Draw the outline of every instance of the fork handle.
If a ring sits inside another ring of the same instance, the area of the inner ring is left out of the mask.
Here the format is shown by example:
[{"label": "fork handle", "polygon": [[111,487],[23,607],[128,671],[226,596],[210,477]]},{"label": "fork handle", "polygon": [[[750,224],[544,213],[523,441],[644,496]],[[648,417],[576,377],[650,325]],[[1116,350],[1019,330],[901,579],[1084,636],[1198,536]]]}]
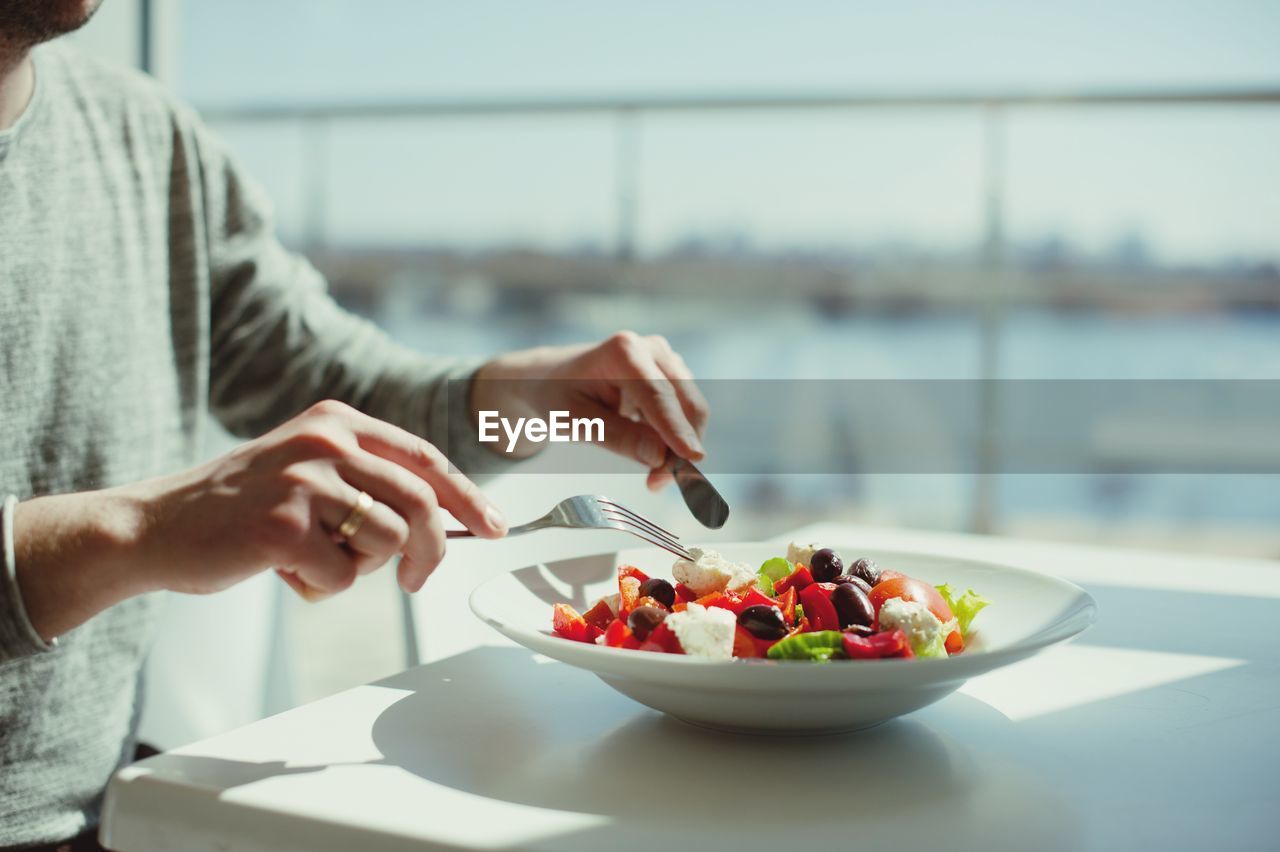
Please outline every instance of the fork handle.
[{"label": "fork handle", "polygon": [[[527,523],[509,528],[506,536],[518,535],[554,526],[546,516]],[[476,537],[474,533],[469,530],[447,530],[445,534],[447,539]]]}]

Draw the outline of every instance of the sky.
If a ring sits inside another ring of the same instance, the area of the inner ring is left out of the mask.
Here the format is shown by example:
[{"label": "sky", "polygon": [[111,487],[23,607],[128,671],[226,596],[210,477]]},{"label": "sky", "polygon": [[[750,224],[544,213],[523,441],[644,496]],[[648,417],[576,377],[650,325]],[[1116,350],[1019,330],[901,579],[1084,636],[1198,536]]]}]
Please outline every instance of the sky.
[{"label": "sky", "polygon": [[[1280,2],[1124,2],[713,2],[332,0],[186,0],[180,5],[179,91],[198,106],[404,98],[494,98],[697,93],[1068,91],[1122,88],[1280,87]],[[747,237],[760,246],[868,245],[896,239],[948,250],[975,246],[982,236],[984,123],[975,111],[932,110],[645,116],[638,123],[638,236],[642,248],[655,252],[690,236]],[[323,193],[308,173],[308,135],[297,126],[217,126],[276,199],[283,231],[296,235],[310,208],[323,198],[325,233],[333,242],[482,244],[518,240],[553,246],[610,242],[616,230],[617,125],[605,116],[350,122],[335,126],[324,141]],[[1269,106],[1015,111],[1004,126],[1006,219],[1013,238],[1029,242],[1058,234],[1096,251],[1139,232],[1160,258],[1196,262],[1234,255],[1280,259],[1280,105]]]}]

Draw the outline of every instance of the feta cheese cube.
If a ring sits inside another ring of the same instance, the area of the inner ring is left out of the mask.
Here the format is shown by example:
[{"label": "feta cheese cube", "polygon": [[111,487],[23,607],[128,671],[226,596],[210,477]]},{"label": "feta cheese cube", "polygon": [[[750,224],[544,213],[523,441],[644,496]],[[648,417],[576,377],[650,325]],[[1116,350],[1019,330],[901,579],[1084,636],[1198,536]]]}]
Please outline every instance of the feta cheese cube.
[{"label": "feta cheese cube", "polygon": [[673,576],[700,597],[714,592],[727,590],[741,591],[755,584],[757,580],[756,572],[745,564],[732,562],[725,559],[716,551],[694,547],[689,549],[692,560],[679,559],[673,564]]},{"label": "feta cheese cube", "polygon": [[915,653],[930,652],[934,655],[946,656],[945,649],[938,654],[938,650],[944,648],[945,638],[957,627],[954,619],[944,624],[924,604],[899,598],[892,598],[885,601],[878,613],[878,622],[881,630],[903,629]]},{"label": "feta cheese cube", "polygon": [[686,655],[708,659],[727,660],[732,658],[733,647],[737,620],[731,611],[718,607],[707,608],[691,602],[685,610],[669,614],[664,622],[676,635]]},{"label": "feta cheese cube", "polygon": [[793,564],[798,563],[809,569],[811,559],[813,555],[817,550],[821,549],[821,545],[814,543],[804,543],[790,542],[787,548],[787,560]]}]

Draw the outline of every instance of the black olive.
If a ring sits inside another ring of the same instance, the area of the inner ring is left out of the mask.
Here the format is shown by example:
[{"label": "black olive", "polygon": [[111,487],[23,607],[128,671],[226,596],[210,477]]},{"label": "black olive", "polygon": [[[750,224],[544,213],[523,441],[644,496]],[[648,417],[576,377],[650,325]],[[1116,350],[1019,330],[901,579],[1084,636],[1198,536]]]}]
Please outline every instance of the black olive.
[{"label": "black olive", "polygon": [[820,582],[831,582],[844,571],[843,563],[839,555],[828,547],[815,551],[810,559],[810,571],[815,581]]},{"label": "black olive", "polygon": [[636,608],[629,616],[627,623],[637,640],[644,641],[652,631],[665,620],[667,613],[659,608],[647,605]]},{"label": "black olive", "polygon": [[848,583],[854,585],[865,593],[869,595],[873,587],[860,577],[847,573],[836,578],[834,582],[838,584]]},{"label": "black olive", "polygon": [[738,623],[754,636],[760,639],[767,640],[781,639],[788,632],[782,612],[778,607],[760,604],[746,607],[738,617]]},{"label": "black olive", "polygon": [[861,579],[872,587],[879,583],[882,569],[872,560],[865,558],[859,558],[848,566],[848,573]]},{"label": "black olive", "polygon": [[835,609],[842,628],[851,625],[858,625],[869,626],[874,623],[875,615],[875,610],[868,597],[861,589],[851,583],[840,584],[832,593],[831,601]]},{"label": "black olive", "polygon": [[873,635],[875,631],[872,627],[864,625],[850,625],[843,628],[843,632],[862,637]]},{"label": "black olive", "polygon": [[640,597],[650,596],[668,608],[674,605],[676,595],[674,588],[670,582],[661,578],[650,578],[642,583],[639,590]]}]

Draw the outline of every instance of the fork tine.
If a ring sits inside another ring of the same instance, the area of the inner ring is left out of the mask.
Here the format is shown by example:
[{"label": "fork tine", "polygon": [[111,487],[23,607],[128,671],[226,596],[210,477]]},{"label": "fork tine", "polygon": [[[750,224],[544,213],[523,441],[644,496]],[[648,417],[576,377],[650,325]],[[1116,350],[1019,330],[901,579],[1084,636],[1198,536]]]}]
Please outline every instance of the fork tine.
[{"label": "fork tine", "polygon": [[605,510],[601,513],[606,519],[623,523],[629,526],[637,528],[656,538],[661,539],[675,546],[683,548],[683,544],[675,537],[658,530],[652,526],[638,522],[633,518]]},{"label": "fork tine", "polygon": [[678,542],[655,534],[645,528],[637,526],[626,519],[606,516],[611,528],[627,532],[642,538],[680,556],[683,559],[692,559],[691,555],[685,547]]},{"label": "fork tine", "polygon": [[641,529],[654,536],[662,539],[674,545],[683,547],[678,538],[653,524],[646,523],[636,517],[618,513],[613,509],[603,508],[602,513],[606,518],[623,522]]},{"label": "fork tine", "polygon": [[605,505],[603,509],[620,513],[634,521],[669,539],[679,541],[679,536],[663,528],[641,515],[607,498],[602,497],[597,500]]},{"label": "fork tine", "polygon": [[681,546],[652,536],[641,528],[627,525],[622,521],[611,527],[616,530],[628,533],[683,559],[688,559],[689,555]]}]

